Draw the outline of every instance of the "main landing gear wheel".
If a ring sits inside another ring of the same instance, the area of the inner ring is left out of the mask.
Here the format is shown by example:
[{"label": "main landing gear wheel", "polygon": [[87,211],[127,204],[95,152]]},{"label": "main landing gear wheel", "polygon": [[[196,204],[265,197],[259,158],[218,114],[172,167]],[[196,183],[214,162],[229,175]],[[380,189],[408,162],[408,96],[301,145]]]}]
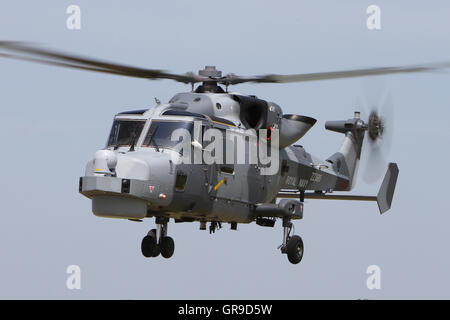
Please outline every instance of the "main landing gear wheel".
[{"label": "main landing gear wheel", "polygon": [[304,249],[302,238],[300,236],[296,235],[291,236],[292,228],[293,230],[293,225],[289,217],[283,217],[283,241],[279,248],[281,249],[281,253],[287,254],[289,262],[293,264],[298,264],[302,260]]},{"label": "main landing gear wheel", "polygon": [[141,244],[141,248],[142,254],[146,257],[157,257],[160,253],[160,249],[157,243],[156,230],[157,229],[152,229],[148,234],[148,235],[144,237]]},{"label": "main landing gear wheel", "polygon": [[287,241],[286,251],[288,258],[289,261],[293,264],[297,264],[302,260],[304,248],[302,239],[301,237],[297,235],[293,235],[293,236],[289,238],[288,243]]},{"label": "main landing gear wheel", "polygon": [[160,238],[159,246],[161,254],[164,258],[169,258],[173,255],[175,247],[174,241],[171,237],[167,236]]}]

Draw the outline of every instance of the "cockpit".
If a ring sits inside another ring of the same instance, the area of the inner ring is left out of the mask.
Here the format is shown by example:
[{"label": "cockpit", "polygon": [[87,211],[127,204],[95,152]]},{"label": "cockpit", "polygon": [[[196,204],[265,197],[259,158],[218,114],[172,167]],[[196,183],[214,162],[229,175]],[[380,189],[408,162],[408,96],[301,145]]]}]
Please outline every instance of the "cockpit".
[{"label": "cockpit", "polygon": [[[191,138],[193,135],[193,130],[194,124],[192,121],[180,120],[165,120],[153,119],[148,130],[146,130],[145,137],[142,144],[142,147],[146,147],[172,149],[182,140],[181,136],[190,135],[190,136],[184,138]],[[125,119],[115,119],[107,142],[107,147],[117,149],[120,147],[134,147],[143,133],[143,130],[147,120]],[[172,138],[173,133],[178,129],[183,129],[179,131],[176,138],[172,139]]]},{"label": "cockpit", "polygon": [[[200,141],[205,125],[215,127],[222,129],[225,127],[235,127],[235,124],[231,121],[211,115],[209,116],[184,110],[172,109],[166,109],[161,114],[149,119],[142,117],[146,110],[138,110],[119,113],[114,120],[107,144],[107,148],[113,148],[115,150],[121,147],[128,147],[132,152],[139,142],[139,147],[161,149],[167,149],[178,150],[177,145],[182,141],[191,140]],[[199,120],[202,124],[199,132],[194,132],[194,122]],[[200,135],[198,138],[196,134]]]},{"label": "cockpit", "polygon": [[130,146],[135,145],[139,138],[146,122],[146,120],[124,119],[115,119],[112,126],[107,145],[107,147],[113,147],[116,149],[123,146]]},{"label": "cockpit", "polygon": [[[162,148],[173,149],[180,141],[182,136],[189,134],[190,136],[185,138],[191,138],[193,134],[193,128],[194,124],[190,121],[183,121],[177,120],[173,121],[167,120],[153,120],[145,138],[143,142],[143,147],[153,147],[157,149]],[[173,133],[178,129],[182,129],[178,132],[181,134],[173,139],[172,138]]]}]

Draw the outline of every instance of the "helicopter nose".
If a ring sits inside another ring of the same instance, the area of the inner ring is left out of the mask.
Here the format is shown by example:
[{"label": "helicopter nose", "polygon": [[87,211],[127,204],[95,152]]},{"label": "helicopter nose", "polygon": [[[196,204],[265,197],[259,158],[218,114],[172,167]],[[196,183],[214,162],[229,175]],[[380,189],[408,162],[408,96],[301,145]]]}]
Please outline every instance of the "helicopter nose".
[{"label": "helicopter nose", "polygon": [[115,169],[116,176],[119,178],[135,179],[142,180],[148,180],[150,177],[150,167],[146,160],[135,155],[126,154],[118,154],[117,163]]},{"label": "helicopter nose", "polygon": [[96,174],[107,175],[114,175],[118,160],[116,155],[113,151],[109,150],[98,150],[94,155],[94,161],[93,159],[94,168]]}]

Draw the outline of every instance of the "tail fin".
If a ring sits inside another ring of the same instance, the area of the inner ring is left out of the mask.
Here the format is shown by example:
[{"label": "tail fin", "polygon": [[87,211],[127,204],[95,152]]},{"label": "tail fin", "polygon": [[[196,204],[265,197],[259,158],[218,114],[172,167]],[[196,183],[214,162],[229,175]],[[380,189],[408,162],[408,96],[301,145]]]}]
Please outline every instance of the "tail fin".
[{"label": "tail fin", "polygon": [[341,121],[328,121],[325,125],[325,129],[345,134],[345,138],[340,150],[327,159],[328,162],[332,163],[334,170],[340,175],[348,179],[348,184],[341,187],[334,191],[348,191],[352,189],[354,185],[360,160],[361,150],[365,132],[365,126],[364,122],[360,120],[358,112],[355,112],[355,118]]},{"label": "tail fin", "polygon": [[390,209],[392,202],[396,184],[399,172],[399,169],[396,163],[389,163],[388,169],[379,190],[377,197],[377,203],[381,214],[382,214]]}]

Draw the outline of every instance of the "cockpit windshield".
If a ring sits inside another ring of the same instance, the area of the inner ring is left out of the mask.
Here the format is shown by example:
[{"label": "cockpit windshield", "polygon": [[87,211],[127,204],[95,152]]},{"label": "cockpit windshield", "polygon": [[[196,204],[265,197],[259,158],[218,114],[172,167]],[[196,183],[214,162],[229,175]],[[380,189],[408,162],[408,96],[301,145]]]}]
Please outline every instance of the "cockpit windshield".
[{"label": "cockpit windshield", "polygon": [[173,149],[182,139],[181,137],[177,140],[172,141],[172,134],[175,130],[180,129],[185,129],[192,137],[193,131],[193,122],[179,121],[165,121],[153,120],[146,137],[143,143],[143,146],[149,146],[157,148],[164,148]]},{"label": "cockpit windshield", "polygon": [[135,144],[140,136],[146,120],[137,120],[115,119],[113,124],[108,141],[107,146],[108,147],[130,146]]}]

